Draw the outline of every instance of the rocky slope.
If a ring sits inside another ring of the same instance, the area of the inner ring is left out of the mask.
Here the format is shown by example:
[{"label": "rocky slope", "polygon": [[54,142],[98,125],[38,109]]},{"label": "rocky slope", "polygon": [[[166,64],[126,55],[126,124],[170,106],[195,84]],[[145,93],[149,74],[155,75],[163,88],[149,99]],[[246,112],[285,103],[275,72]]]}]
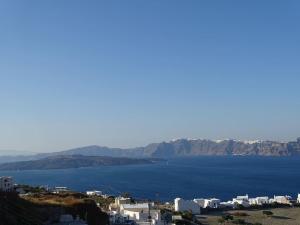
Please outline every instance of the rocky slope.
[{"label": "rocky slope", "polygon": [[300,137],[297,141],[289,142],[263,141],[246,141],[228,140],[216,141],[204,139],[197,139],[193,140],[187,139],[180,139],[168,142],[155,143],[147,145],[148,146],[126,149],[116,148],[112,148],[94,145],[62,151],[27,156],[9,157],[0,157],[0,163],[3,162],[22,161],[41,159],[48,157],[57,156],[77,155],[92,156],[127,157],[134,158],[147,158],[151,157],[158,158],[167,158],[178,157],[193,156],[214,155],[218,156],[229,155],[247,155],[270,156],[293,156],[300,155]]},{"label": "rocky slope", "polygon": [[188,156],[215,155],[248,155],[271,156],[287,156],[300,155],[300,137],[294,142],[287,142],[287,143],[271,141],[256,141],[250,142],[231,140],[214,141],[210,140],[202,139],[191,140],[187,139],[180,139],[168,142],[150,144],[144,147],[129,149],[112,148],[97,146],[90,146],[52,153],[39,155],[41,158],[49,155],[72,155],[77,154],[99,156],[115,156],[138,157],[153,157],[164,158]]},{"label": "rocky slope", "polygon": [[104,225],[108,224],[108,215],[100,210],[97,206],[95,202],[84,195],[79,193],[69,193],[56,195],[49,193],[39,193],[27,195],[28,196],[19,197],[17,193],[13,192],[5,193],[0,191],[0,225],[39,225],[56,223],[61,214],[70,214],[75,216],[77,215],[82,219],[87,220],[88,225]]},{"label": "rocky slope", "polygon": [[30,170],[53,169],[61,169],[74,168],[87,167],[108,166],[122,165],[141,164],[148,164],[153,163],[156,159],[150,159],[124,158],[118,157],[96,156],[69,155],[64,156],[54,156],[36,160],[12,162],[0,164],[0,170]]}]

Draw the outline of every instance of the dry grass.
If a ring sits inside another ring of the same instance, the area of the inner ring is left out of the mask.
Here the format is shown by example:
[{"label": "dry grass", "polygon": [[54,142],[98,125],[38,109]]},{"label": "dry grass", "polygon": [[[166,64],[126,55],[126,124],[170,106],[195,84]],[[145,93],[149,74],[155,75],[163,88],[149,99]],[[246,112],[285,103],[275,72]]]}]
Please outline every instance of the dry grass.
[{"label": "dry grass", "polygon": [[83,219],[87,219],[87,223],[90,225],[104,225],[108,224],[108,218],[107,214],[102,212],[97,206],[94,200],[90,199],[86,195],[79,193],[66,193],[62,194],[42,193],[35,193],[27,196],[23,196],[23,200],[31,203],[41,214],[45,215],[45,221],[50,220],[53,222],[57,220],[61,214],[69,214],[78,216]]},{"label": "dry grass", "polygon": [[36,204],[43,205],[55,205],[68,206],[72,206],[76,204],[82,203],[84,202],[84,198],[78,198],[76,195],[76,197],[70,194],[71,195],[66,194],[62,195],[52,194],[33,194],[35,195],[24,196],[23,198],[27,200]]},{"label": "dry grass", "polygon": [[[251,224],[260,223],[264,225],[300,225],[300,208],[278,208],[276,209],[270,209],[268,210],[273,212],[273,216],[269,216],[263,215],[262,210],[246,210],[238,211],[239,212],[245,213],[249,216],[237,216],[240,214],[235,212],[238,212],[236,211],[229,211],[230,214],[235,215],[233,219],[242,219],[246,222]],[[208,225],[219,225],[218,219],[222,218],[221,217],[221,213],[216,213],[212,215],[202,215],[199,220],[202,223]],[[227,221],[226,225],[231,225],[234,223],[228,222]]]}]

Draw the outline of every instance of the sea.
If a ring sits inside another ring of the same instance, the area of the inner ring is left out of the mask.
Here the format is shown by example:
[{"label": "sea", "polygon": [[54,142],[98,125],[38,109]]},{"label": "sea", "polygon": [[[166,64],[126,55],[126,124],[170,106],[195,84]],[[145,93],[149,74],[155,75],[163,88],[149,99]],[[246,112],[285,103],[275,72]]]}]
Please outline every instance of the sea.
[{"label": "sea", "polygon": [[295,198],[300,190],[300,157],[276,157],[216,156],[203,156],[205,157],[182,158],[171,159],[154,164],[140,165],[112,166],[104,166],[88,168],[45,170],[9,171],[0,171],[0,176],[13,176],[16,183],[33,185],[37,186],[46,185],[50,187],[61,186],[65,186],[73,190],[83,192],[87,190],[100,190],[104,193],[111,195],[119,195],[123,193],[128,193],[132,196],[139,199],[147,199],[163,201],[173,201],[174,198],[179,197],[186,199],[217,197],[224,201],[231,200],[234,196],[249,194],[250,197],[260,196],[289,195]]}]

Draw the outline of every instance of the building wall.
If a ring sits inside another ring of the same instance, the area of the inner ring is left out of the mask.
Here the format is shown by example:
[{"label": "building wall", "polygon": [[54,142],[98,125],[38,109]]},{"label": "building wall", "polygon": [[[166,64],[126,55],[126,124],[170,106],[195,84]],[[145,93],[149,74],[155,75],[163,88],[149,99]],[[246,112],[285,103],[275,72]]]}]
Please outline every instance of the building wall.
[{"label": "building wall", "polygon": [[118,207],[119,206],[122,204],[130,204],[131,203],[131,199],[129,198],[128,198],[119,197],[115,198],[115,203]]},{"label": "building wall", "polygon": [[220,203],[220,200],[218,199],[205,199],[204,208],[218,208]]},{"label": "building wall", "polygon": [[141,218],[141,213],[139,211],[135,211],[125,210],[123,211],[123,215],[125,215],[129,216],[130,219],[135,220],[140,220]]},{"label": "building wall", "polygon": [[199,205],[195,202],[191,200],[185,200],[180,198],[176,198],[174,201],[175,205],[175,211],[190,211],[195,214],[200,214],[200,205]]},{"label": "building wall", "polygon": [[211,198],[213,199],[194,199],[193,201],[198,204],[201,208],[218,208],[220,204],[220,200],[215,198]]},{"label": "building wall", "polygon": [[287,196],[274,196],[274,202],[276,202],[280,204],[290,204],[290,201]]},{"label": "building wall", "polygon": [[267,197],[257,197],[255,198],[249,198],[249,201],[250,205],[259,205],[268,204],[269,202],[269,198]]},{"label": "building wall", "polygon": [[194,202],[198,204],[201,208],[204,208],[205,201],[206,200],[202,198],[200,199],[194,199]]},{"label": "building wall", "polygon": [[149,214],[151,217],[151,224],[161,224],[161,215],[159,210],[150,210],[150,214],[149,211],[141,210],[134,211],[128,210],[125,209],[122,214],[128,216],[129,218],[130,219],[136,221],[137,223],[141,222],[145,222],[149,221]]},{"label": "building wall", "polygon": [[240,205],[244,206],[245,207],[249,207],[250,205],[249,201],[244,199],[240,199],[234,198],[232,202],[237,204]]},{"label": "building wall", "polygon": [[12,177],[0,177],[0,190],[3,191],[7,192],[8,191],[12,191],[14,187],[14,183]]},{"label": "building wall", "polygon": [[100,191],[86,191],[86,194],[90,196],[96,195],[95,196],[97,195],[98,196],[102,195],[102,192]]}]

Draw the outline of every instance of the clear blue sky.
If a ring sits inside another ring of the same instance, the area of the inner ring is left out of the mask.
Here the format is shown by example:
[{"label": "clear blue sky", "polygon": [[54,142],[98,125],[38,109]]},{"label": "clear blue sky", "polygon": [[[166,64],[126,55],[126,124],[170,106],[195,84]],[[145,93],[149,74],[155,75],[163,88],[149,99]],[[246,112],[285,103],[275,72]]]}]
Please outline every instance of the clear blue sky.
[{"label": "clear blue sky", "polygon": [[93,144],[121,147],[138,146],[160,141],[183,137],[219,139],[224,138],[251,139],[293,140],[300,135],[300,2],[283,0],[215,1],[137,0],[101,1],[51,0],[45,1],[1,0],[0,9],[0,149],[13,149],[33,151],[49,151]]}]

